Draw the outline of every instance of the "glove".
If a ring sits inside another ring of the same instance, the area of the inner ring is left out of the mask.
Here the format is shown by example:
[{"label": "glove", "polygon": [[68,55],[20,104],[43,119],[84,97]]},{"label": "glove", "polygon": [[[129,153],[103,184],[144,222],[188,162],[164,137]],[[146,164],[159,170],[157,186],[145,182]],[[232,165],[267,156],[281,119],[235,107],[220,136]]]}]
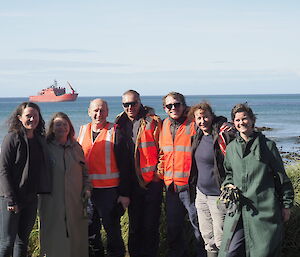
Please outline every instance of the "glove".
[{"label": "glove", "polygon": [[230,215],[234,215],[235,213],[238,209],[240,201],[241,193],[239,189],[235,186],[230,184],[231,185],[226,185],[223,187],[221,187],[221,193],[218,200],[217,199],[217,204],[219,209],[225,211]]},{"label": "glove", "polygon": [[83,191],[81,195],[81,199],[83,204],[83,216],[84,218],[88,218],[88,213],[87,209],[88,205],[88,200],[89,200],[91,196],[91,192],[88,188],[87,190]]}]

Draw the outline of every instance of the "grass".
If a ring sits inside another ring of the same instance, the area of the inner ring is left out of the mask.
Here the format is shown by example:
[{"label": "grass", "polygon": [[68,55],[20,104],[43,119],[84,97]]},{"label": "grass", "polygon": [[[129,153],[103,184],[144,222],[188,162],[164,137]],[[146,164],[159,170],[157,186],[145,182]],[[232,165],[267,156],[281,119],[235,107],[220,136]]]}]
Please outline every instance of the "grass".
[{"label": "grass", "polygon": [[289,165],[286,166],[286,170],[289,177],[293,185],[295,192],[295,205],[291,211],[291,216],[290,220],[286,223],[285,228],[285,238],[283,244],[283,257],[298,257],[300,252],[300,161],[295,164]]}]

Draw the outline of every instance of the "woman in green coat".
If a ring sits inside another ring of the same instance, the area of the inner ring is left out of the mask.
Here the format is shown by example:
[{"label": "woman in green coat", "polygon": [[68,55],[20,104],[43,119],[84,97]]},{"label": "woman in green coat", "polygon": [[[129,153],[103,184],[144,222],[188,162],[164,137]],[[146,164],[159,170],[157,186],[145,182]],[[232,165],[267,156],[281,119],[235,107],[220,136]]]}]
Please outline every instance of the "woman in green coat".
[{"label": "woman in green coat", "polygon": [[292,185],[285,172],[283,164],[277,148],[274,142],[266,138],[263,134],[254,131],[254,127],[256,118],[251,109],[247,104],[238,104],[232,110],[231,115],[235,126],[239,133],[236,139],[230,143],[227,147],[224,163],[226,178],[223,183],[223,187],[239,193],[237,208],[227,213],[224,225],[224,232],[219,257],[230,257],[234,256],[239,257],[245,256],[262,257],[273,257],[280,256],[283,231],[283,222],[289,219],[294,196]]}]

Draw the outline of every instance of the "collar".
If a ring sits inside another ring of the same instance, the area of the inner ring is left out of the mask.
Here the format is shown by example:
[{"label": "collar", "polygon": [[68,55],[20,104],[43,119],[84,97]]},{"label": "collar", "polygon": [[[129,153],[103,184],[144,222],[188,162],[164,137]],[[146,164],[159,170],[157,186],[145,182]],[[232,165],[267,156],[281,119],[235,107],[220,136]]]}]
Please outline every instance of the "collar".
[{"label": "collar", "polygon": [[259,132],[257,132],[253,131],[253,132],[249,137],[249,141],[247,142],[240,136],[240,132],[239,134],[238,132],[237,139],[240,143],[249,143],[256,139],[259,134]]},{"label": "collar", "polygon": [[185,121],[187,117],[183,116],[180,117],[180,118],[176,120],[171,118],[172,117],[169,117],[171,124],[175,126],[179,126],[183,124]]}]

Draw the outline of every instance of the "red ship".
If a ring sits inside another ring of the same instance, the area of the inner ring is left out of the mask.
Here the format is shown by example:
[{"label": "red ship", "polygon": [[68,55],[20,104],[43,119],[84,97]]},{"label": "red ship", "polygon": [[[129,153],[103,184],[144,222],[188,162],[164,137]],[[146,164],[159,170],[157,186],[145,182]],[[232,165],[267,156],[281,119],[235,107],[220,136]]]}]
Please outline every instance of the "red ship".
[{"label": "red ship", "polygon": [[29,97],[29,101],[34,102],[57,102],[74,101],[76,100],[78,95],[73,88],[69,82],[67,82],[72,92],[70,93],[66,93],[66,89],[63,87],[59,87],[56,80],[54,80],[54,84],[47,88],[43,89],[35,96],[31,96]]}]

